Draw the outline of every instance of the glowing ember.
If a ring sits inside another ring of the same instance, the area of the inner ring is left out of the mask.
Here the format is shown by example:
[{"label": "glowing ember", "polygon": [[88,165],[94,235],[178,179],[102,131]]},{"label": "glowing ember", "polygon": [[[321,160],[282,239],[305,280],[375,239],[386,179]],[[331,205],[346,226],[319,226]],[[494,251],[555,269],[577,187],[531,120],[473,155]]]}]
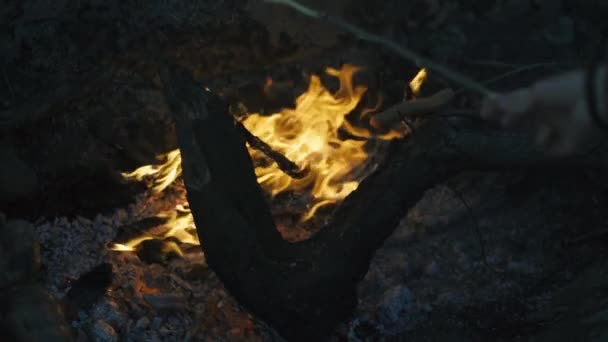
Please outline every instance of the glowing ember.
[{"label": "glowing ember", "polygon": [[[336,77],[340,83],[339,89],[333,94],[323,86],[319,77],[315,75],[311,76],[308,89],[296,99],[296,107],[271,115],[251,114],[243,120],[243,125],[252,133],[307,171],[303,179],[295,179],[286,174],[274,163],[256,167],[255,171],[260,185],[273,196],[289,191],[310,191],[313,199],[308,209],[302,216],[301,220],[307,220],[314,216],[319,208],[339,202],[358,187],[360,179],[353,178],[356,170],[363,167],[368,157],[365,147],[366,140],[372,137],[376,139],[391,139],[403,136],[404,132],[392,131],[380,136],[373,136],[369,130],[351,125],[345,117],[356,108],[367,89],[363,86],[353,86],[353,76],[359,68],[351,65],[344,65],[340,70],[331,68],[326,69],[327,74]],[[127,179],[150,181],[150,189],[154,192],[161,192],[176,181],[181,174],[181,156],[178,149],[158,157],[164,162],[159,165],[149,165],[143,166],[130,173],[122,174]],[[180,207],[177,212],[163,214],[168,220],[163,238],[171,237],[183,243],[199,244],[190,210]],[[142,241],[159,237],[143,236],[123,244],[115,244],[112,249],[118,251],[133,251]],[[410,83],[410,88],[416,96],[426,77],[426,70],[422,69]],[[260,151],[248,149],[254,161],[266,158]],[[339,136],[340,128],[358,139],[344,139]],[[376,108],[363,111],[363,116],[377,110]],[[176,252],[182,253],[175,244]],[[273,81],[268,79],[266,85]]]}]

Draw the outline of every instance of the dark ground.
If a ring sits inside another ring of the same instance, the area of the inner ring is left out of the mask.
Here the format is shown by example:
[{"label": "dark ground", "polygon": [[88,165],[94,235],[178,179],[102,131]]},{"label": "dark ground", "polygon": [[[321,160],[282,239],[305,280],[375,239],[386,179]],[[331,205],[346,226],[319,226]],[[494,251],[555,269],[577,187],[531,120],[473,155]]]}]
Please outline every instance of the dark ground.
[{"label": "dark ground", "polygon": [[[260,89],[266,76],[297,82],[292,95],[300,92],[307,74],[347,62],[367,67],[360,80],[370,87],[369,94],[385,93],[388,106],[398,100],[406,81],[418,68],[377,47],[363,44],[283,9],[268,10],[261,1],[161,1],[27,0],[0,2],[0,157],[0,208],[9,219],[24,219],[34,222],[40,234],[49,287],[57,286],[64,273],[76,278],[105,259],[101,253],[65,272],[67,257],[57,257],[50,242],[65,243],[72,238],[55,238],[76,230],[83,236],[97,236],[100,226],[108,228],[95,241],[107,243],[118,225],[146,216],[143,209],[127,219],[120,214],[145,187],[121,182],[118,172],[153,162],[156,154],[176,148],[174,133],[156,78],[153,58],[163,53],[193,70],[197,76],[234,102],[241,101],[251,110],[268,111],[285,104],[285,99],[266,99]],[[608,341],[608,238],[600,233],[608,222],[608,186],[601,171],[555,168],[536,170],[505,170],[501,173],[460,175],[428,192],[378,253],[366,278],[360,285],[360,305],[355,317],[337,330],[335,339],[364,340],[459,341]],[[330,10],[482,81],[515,71],[520,71],[487,85],[497,91],[527,84],[530,80],[584,63],[597,51],[601,28],[608,6],[599,1],[488,1],[446,0],[368,2],[355,0],[334,2]],[[218,331],[245,324],[234,303],[219,314],[205,310],[205,317],[193,340],[230,340],[236,337]],[[184,336],[153,334],[169,323],[154,324],[155,312],[126,309],[134,322],[149,314],[151,321],[126,334],[123,326],[114,325],[115,335],[127,340],[150,340],[151,334],[161,341]],[[208,269],[193,285],[208,302],[230,301]],[[469,108],[478,101],[473,95],[463,94],[457,100],[458,107]],[[238,338],[259,340],[267,328],[250,328],[258,332]],[[442,87],[446,82],[432,74],[428,89]],[[88,334],[92,340],[104,340],[97,334]],[[308,1],[317,7],[322,1]],[[79,328],[87,322],[79,318]]]}]

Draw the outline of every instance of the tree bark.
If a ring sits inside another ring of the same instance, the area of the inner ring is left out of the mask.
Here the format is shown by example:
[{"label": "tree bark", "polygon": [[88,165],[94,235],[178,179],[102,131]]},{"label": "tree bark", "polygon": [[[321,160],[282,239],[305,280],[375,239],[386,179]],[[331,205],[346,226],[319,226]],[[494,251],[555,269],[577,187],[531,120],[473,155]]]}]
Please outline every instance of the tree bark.
[{"label": "tree bark", "polygon": [[256,179],[252,162],[245,145],[245,141],[234,120],[228,113],[226,104],[193,80],[190,72],[178,67],[165,65],[160,69],[166,98],[175,119],[187,195],[200,239],[209,264],[233,296],[249,310],[274,327],[281,335],[290,340],[313,340],[329,335],[337,323],[348,318],[357,304],[356,285],[365,275],[375,252],[393,231],[411,206],[416,204],[427,190],[452,175],[465,169],[500,168],[511,166],[559,165],[607,167],[608,159],[605,146],[591,153],[560,160],[549,159],[528,140],[519,135],[502,131],[465,120],[430,119],[406,139],[394,143],[381,167],[361,183],[358,189],[348,196],[336,211],[331,222],[312,238],[303,242],[291,243],[283,240],[274,225],[268,204]]}]

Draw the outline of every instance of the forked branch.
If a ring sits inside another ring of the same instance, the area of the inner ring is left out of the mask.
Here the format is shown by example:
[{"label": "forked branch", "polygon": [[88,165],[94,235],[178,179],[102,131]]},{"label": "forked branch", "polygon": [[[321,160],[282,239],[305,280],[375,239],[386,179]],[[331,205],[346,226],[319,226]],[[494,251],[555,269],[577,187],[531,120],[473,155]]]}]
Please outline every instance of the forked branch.
[{"label": "forked branch", "polygon": [[334,214],[332,222],[311,239],[297,243],[283,241],[275,226],[268,205],[257,181],[242,132],[228,112],[228,106],[215,95],[201,90],[188,71],[176,67],[164,66],[161,73],[166,99],[175,120],[188,200],[208,263],[234,297],[251,312],[267,322],[286,338],[295,341],[317,340],[330,334],[337,323],[348,318],[357,304],[356,285],[365,275],[375,252],[392,232],[410,208],[415,205],[427,190],[458,171],[473,168],[498,168],[513,165],[537,165],[554,162],[562,164],[608,166],[608,154],[605,149],[594,154],[577,156],[567,160],[548,160],[530,141],[519,136],[479,126],[468,126],[458,122],[446,123],[445,119],[432,119],[418,129],[407,139],[395,143],[384,164],[360,184],[359,188],[346,198]]}]

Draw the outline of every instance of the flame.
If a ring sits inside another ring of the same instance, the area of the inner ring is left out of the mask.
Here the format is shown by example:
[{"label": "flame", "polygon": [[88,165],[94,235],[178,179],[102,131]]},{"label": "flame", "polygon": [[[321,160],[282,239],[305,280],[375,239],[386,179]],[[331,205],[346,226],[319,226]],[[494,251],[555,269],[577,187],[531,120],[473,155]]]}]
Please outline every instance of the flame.
[{"label": "flame", "polygon": [[421,68],[415,76],[409,83],[409,87],[412,92],[414,96],[418,96],[420,92],[421,88],[423,84],[426,80],[428,76],[428,74],[426,68]]},{"label": "flame", "polygon": [[[353,87],[352,78],[358,67],[346,65],[340,70],[329,68],[325,70],[328,74],[339,79],[340,88],[333,94],[323,87],[319,76],[311,76],[308,90],[296,99],[296,106],[292,109],[285,109],[280,113],[269,116],[251,114],[243,122],[244,126],[254,134],[301,167],[307,170],[306,176],[300,180],[292,178],[280,170],[276,163],[265,166],[259,166],[255,169],[259,184],[274,196],[285,191],[296,191],[310,189],[314,199],[311,207],[303,216],[304,221],[313,216],[315,211],[321,207],[339,201],[357,188],[359,180],[349,179],[349,175],[366,161],[367,157],[364,147],[366,142],[361,140],[344,140],[339,137],[339,129],[345,125],[347,115],[355,109],[367,89],[362,86]],[[253,159],[265,158],[260,151],[250,150]]]},{"label": "flame", "polygon": [[[272,115],[251,114],[244,119],[242,123],[252,133],[307,171],[303,179],[294,179],[286,174],[274,163],[256,167],[255,171],[260,185],[273,196],[288,191],[310,191],[313,199],[308,209],[301,217],[302,222],[312,218],[320,208],[339,202],[358,187],[360,179],[353,177],[357,169],[364,166],[368,156],[364,146],[370,138],[386,140],[403,137],[404,132],[393,130],[381,135],[373,135],[368,129],[351,124],[346,118],[358,105],[368,88],[361,86],[353,86],[353,76],[360,69],[352,65],[344,65],[341,69],[327,68],[325,73],[338,79],[340,85],[336,92],[332,93],[322,85],[320,77],[314,74],[310,78],[308,89],[296,99],[295,108],[288,108]],[[156,165],[145,165],[129,173],[123,173],[123,177],[130,180],[148,181],[151,192],[159,193],[178,180],[181,175],[181,154],[177,149],[157,157],[163,163]],[[183,243],[196,245],[200,244],[195,228],[194,221],[189,209],[183,206],[177,206],[175,211],[166,212],[160,215],[168,219],[163,239],[172,238]],[[112,244],[111,249],[117,251],[134,251],[141,242],[160,237],[147,234],[122,244]],[[417,95],[427,76],[426,70],[422,68],[409,84],[413,94]],[[254,161],[266,158],[261,152],[250,148],[249,151]],[[381,104],[381,99],[376,106],[362,111],[361,117],[378,110]],[[345,139],[340,136],[341,129],[357,139]],[[172,251],[182,255],[179,245],[175,244],[170,247]],[[265,90],[271,86],[273,81],[269,77],[265,84]]]},{"label": "flame", "polygon": [[136,251],[136,247],[142,243],[144,241],[154,239],[154,237],[152,236],[143,236],[141,237],[135,238],[131,240],[130,240],[124,244],[117,243],[113,243],[110,247],[111,250],[118,251],[126,251],[131,252]]},{"label": "flame", "polygon": [[169,219],[166,225],[169,228],[164,235],[164,239],[172,237],[184,244],[201,245],[197,235],[193,217],[189,209],[184,209],[183,214],[179,216],[178,212],[173,212],[163,215]]},{"label": "flame", "polygon": [[168,187],[181,175],[181,156],[179,148],[168,153],[157,156],[157,159],[163,163],[142,166],[129,173],[122,173],[122,176],[127,180],[134,180],[139,181],[146,180],[151,178],[151,190],[157,193],[164,191]]},{"label": "flame", "polygon": [[[189,209],[181,205],[177,205],[175,210],[164,212],[157,216],[168,219],[164,225],[165,233],[160,236],[156,236],[149,234],[132,239],[123,244],[119,243],[114,243],[109,246],[111,250],[122,252],[134,252],[143,241],[155,239],[159,238],[164,240],[172,238],[183,244],[201,245],[197,235],[193,217]],[[173,252],[183,257],[183,253],[179,245],[174,242],[168,242],[164,247],[163,253]]]}]

